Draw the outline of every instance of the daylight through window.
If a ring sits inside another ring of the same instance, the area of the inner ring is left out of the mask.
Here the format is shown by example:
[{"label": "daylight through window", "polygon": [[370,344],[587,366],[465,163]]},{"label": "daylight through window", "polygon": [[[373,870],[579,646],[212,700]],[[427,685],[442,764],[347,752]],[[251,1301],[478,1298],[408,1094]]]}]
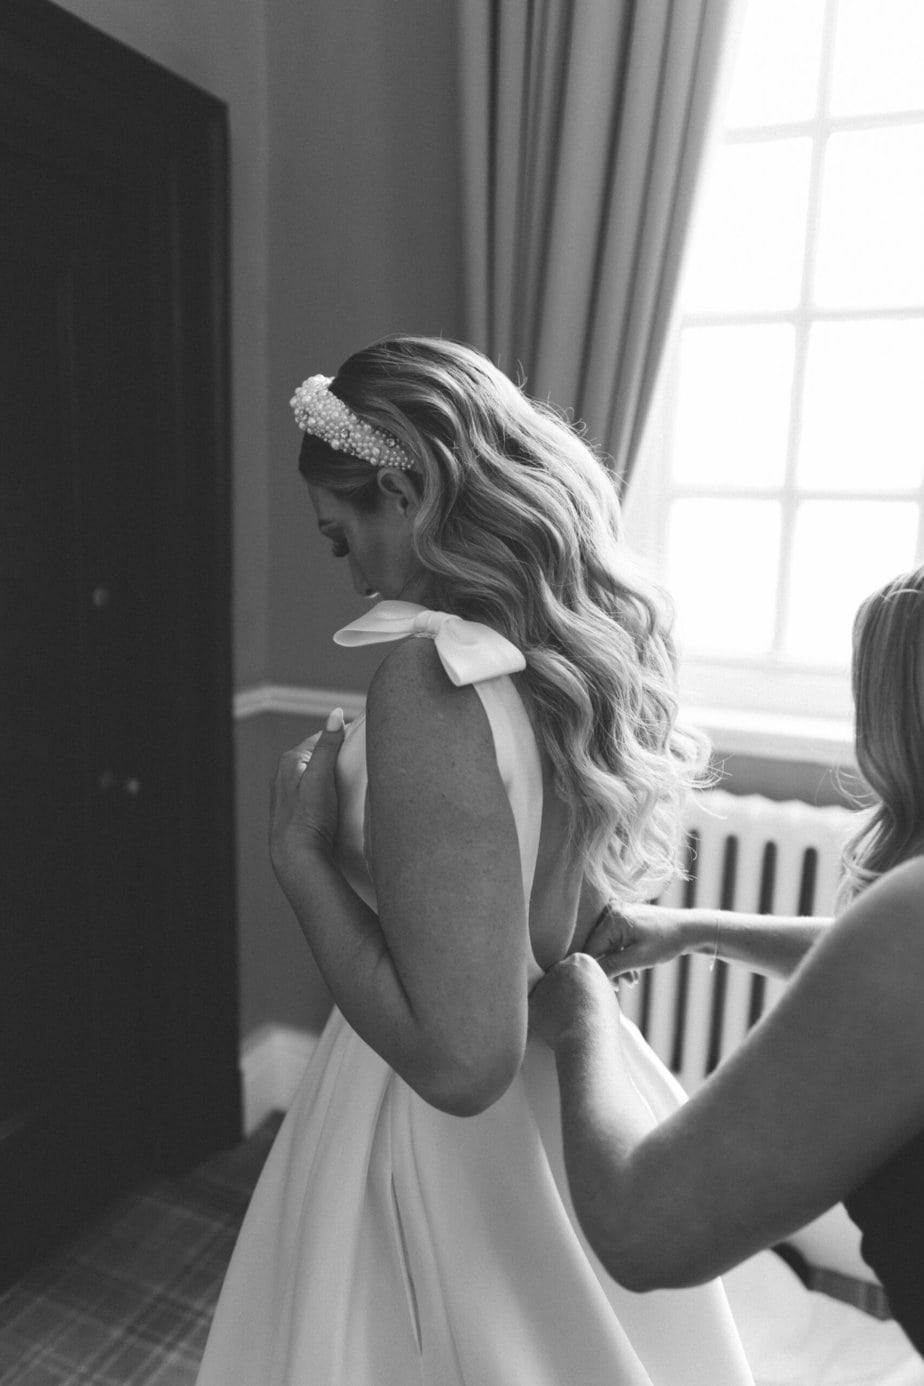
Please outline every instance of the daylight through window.
[{"label": "daylight through window", "polygon": [[653,558],[676,600],[685,678],[695,701],[847,716],[851,620],[860,599],[881,581],[924,558],[924,5],[918,0],[749,0],[730,89],[725,131],[697,224],[683,291],[681,327],[654,424],[655,458],[641,471],[637,513],[640,542]]}]

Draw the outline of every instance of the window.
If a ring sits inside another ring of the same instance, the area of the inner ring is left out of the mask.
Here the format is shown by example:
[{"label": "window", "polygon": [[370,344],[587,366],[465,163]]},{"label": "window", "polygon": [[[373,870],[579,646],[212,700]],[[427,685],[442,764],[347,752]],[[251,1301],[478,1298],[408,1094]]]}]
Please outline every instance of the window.
[{"label": "window", "polygon": [[648,556],[675,598],[685,700],[695,705],[833,718],[850,716],[849,665],[852,617],[861,599],[880,582],[924,559],[924,8],[921,0],[748,0],[731,81],[724,132],[698,216],[682,293],[679,333],[655,412],[649,451],[627,501],[628,534]]}]

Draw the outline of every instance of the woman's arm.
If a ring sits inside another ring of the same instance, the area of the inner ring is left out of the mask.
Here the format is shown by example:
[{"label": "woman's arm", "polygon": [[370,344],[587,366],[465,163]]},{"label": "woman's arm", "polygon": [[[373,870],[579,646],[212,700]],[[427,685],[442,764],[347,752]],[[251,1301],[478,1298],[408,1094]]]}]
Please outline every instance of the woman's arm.
[{"label": "woman's arm", "polygon": [[[295,826],[281,834],[273,853],[276,870],[334,999],[356,1031],[430,1103],[461,1116],[481,1111],[503,1093],[521,1063],[526,1035],[527,930],[515,823],[498,771],[490,727],[475,689],[454,687],[446,677],[431,641],[419,638],[396,647],[380,667],[368,694],[366,727],[372,850],[379,915],[355,895],[334,862],[327,836]],[[328,750],[323,736],[306,774],[319,779]]]},{"label": "woman's arm", "polygon": [[575,1208],[586,1233],[612,1275],[635,1290],[699,1283],[720,1273],[759,1249],[774,1244],[845,1196],[924,1125],[924,1009],[919,1002],[924,971],[924,860],[897,868],[852,905],[817,945],[776,1007],[684,1106],[657,1126],[635,1090],[621,1057],[618,1010],[605,977],[589,958],[578,955],[560,962],[535,989],[531,1001],[532,1023],[554,1044],[560,1078],[566,1162]]},{"label": "woman's arm", "polygon": [[826,917],[786,917],[697,908],[687,909],[644,904],[614,905],[587,940],[586,949],[610,977],[660,964],[682,955],[698,953],[745,965],[759,972],[788,978],[833,921]]}]

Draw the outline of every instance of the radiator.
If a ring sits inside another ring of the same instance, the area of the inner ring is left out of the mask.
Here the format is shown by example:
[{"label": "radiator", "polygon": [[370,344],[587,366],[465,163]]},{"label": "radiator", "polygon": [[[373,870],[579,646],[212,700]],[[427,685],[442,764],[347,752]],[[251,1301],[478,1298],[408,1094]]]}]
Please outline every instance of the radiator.
[{"label": "radiator", "polygon": [[[784,915],[831,914],[839,873],[840,852],[855,815],[841,806],[820,808],[798,801],[776,802],[760,796],[735,796],[719,789],[694,795],[687,816],[688,842],[687,879],[678,876],[661,898],[662,903]],[[620,989],[620,1004],[689,1093],[695,1090],[706,1075],[742,1041],[751,1025],[778,1000],[787,983],[718,961],[712,969],[708,958],[697,954],[644,972],[638,985]]]}]

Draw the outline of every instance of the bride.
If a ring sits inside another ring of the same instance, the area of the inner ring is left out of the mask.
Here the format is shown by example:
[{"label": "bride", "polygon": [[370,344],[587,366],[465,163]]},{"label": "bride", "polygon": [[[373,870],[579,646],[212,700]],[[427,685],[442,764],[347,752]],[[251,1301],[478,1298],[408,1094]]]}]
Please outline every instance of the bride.
[{"label": "bride", "polygon": [[[719,1283],[640,1296],[619,1288],[595,1257],[574,1219],[562,1162],[557,1081],[550,1052],[527,1036],[527,994],[542,972],[585,940],[608,900],[648,898],[672,871],[683,797],[701,768],[700,744],[675,726],[674,660],[661,598],[634,572],[620,541],[616,491],[602,462],[559,414],[534,402],[475,350],[444,340],[393,336],[351,356],[333,379],[311,376],[291,401],[304,436],[299,464],[321,534],[348,563],[356,590],[384,599],[334,637],[342,646],[388,642],[362,717],[345,729],[337,711],[323,732],[283,756],[275,784],[271,834],[272,863],[336,1004],[257,1186],[218,1302],[198,1386],[574,1386],[749,1386],[751,1376]],[[680,1090],[630,1025],[626,1029],[634,1083],[656,1117],[676,1107]]]}]

